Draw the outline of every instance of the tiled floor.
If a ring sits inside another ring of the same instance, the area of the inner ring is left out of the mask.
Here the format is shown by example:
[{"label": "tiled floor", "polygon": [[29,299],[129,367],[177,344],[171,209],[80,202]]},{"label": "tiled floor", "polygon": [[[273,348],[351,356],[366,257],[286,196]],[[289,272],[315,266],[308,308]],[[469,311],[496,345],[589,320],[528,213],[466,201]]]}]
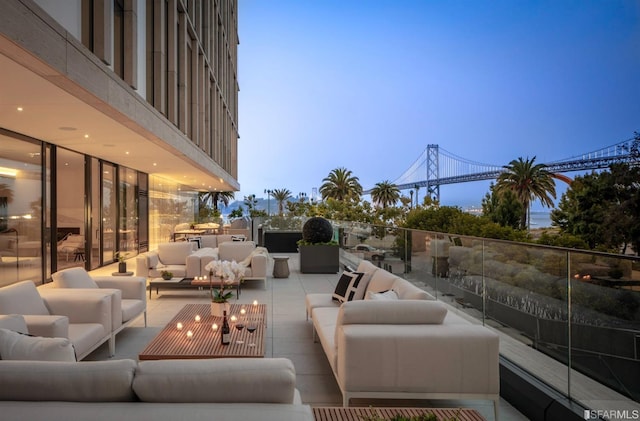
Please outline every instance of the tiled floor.
[{"label": "tiled floor", "polygon": [[[254,300],[267,304],[268,327],[266,337],[265,357],[286,357],[293,361],[297,374],[297,388],[300,390],[303,402],[313,406],[341,406],[342,400],[340,392],[320,344],[313,342],[311,323],[305,319],[305,294],[311,292],[333,292],[338,275],[300,274],[297,254],[289,254],[290,277],[283,279],[268,278],[266,291],[262,282],[247,282],[243,288],[238,303],[250,303]],[[152,298],[148,302],[148,326],[145,328],[141,317],[134,324],[118,334],[116,341],[116,354],[114,358],[128,358],[137,359],[137,355],[170,319],[187,303],[209,303],[208,291],[191,290],[161,290],[159,296],[153,291]],[[351,401],[358,405],[448,407],[466,407],[476,409],[488,420],[493,420],[493,410],[492,403],[488,401],[385,401]],[[502,399],[500,405],[500,421],[527,420],[528,419]],[[87,360],[102,360],[108,358],[108,346],[104,345],[87,358]],[[94,272],[96,274],[109,274],[114,271],[113,267],[106,267]]]}]

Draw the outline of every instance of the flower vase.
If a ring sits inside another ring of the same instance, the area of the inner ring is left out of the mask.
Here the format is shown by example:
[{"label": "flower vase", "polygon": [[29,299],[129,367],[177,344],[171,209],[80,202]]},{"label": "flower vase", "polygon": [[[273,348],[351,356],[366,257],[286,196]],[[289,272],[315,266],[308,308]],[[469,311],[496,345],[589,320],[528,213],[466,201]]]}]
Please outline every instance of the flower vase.
[{"label": "flower vase", "polygon": [[221,303],[212,302],[211,305],[211,315],[215,317],[223,317],[223,311],[226,311],[228,316],[230,313],[230,304],[229,302]]}]

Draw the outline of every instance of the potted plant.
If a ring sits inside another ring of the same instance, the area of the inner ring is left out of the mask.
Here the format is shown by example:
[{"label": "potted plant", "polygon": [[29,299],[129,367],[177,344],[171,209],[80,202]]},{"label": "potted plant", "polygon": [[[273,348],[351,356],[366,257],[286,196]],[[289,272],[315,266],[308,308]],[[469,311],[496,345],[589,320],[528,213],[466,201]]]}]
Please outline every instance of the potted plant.
[{"label": "potted plant", "polygon": [[127,265],[125,260],[126,256],[126,253],[120,252],[120,251],[116,253],[116,257],[119,263],[118,264],[118,272],[121,273],[126,273],[127,271]]},{"label": "potted plant", "polygon": [[[204,267],[209,271],[209,279],[211,303],[211,316],[222,317],[224,311],[230,312],[230,305],[229,300],[234,296],[230,286],[238,279],[241,283],[244,271],[244,267],[234,261],[227,261],[213,260]],[[214,278],[219,279],[219,287],[214,287]]]},{"label": "potted plant", "polygon": [[169,271],[162,271],[161,274],[162,279],[167,280],[171,280],[173,277],[173,273]]},{"label": "potted plant", "polygon": [[330,222],[324,218],[320,217],[313,217],[306,221],[303,227],[302,234],[302,238],[298,243],[298,248],[300,255],[300,267],[301,273],[337,273],[339,270],[339,250],[338,243],[332,240],[333,236],[333,228]]}]

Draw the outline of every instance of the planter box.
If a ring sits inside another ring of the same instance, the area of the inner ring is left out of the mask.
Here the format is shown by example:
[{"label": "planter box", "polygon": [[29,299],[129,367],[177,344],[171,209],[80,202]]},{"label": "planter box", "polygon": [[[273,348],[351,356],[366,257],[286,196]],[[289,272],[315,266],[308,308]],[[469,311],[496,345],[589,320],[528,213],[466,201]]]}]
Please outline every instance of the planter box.
[{"label": "planter box", "polygon": [[301,245],[299,247],[300,269],[301,273],[337,273],[339,270],[339,246],[335,245]]},{"label": "planter box", "polygon": [[270,253],[294,253],[298,251],[297,241],[302,239],[302,231],[277,231],[265,231],[263,234],[263,243]]}]

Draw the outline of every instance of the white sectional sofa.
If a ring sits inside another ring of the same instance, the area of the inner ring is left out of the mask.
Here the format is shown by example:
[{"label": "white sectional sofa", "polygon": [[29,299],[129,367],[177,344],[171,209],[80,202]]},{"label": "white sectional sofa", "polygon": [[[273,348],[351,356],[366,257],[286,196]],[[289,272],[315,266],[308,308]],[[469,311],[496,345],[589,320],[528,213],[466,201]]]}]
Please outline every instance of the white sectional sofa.
[{"label": "white sectional sofa", "polygon": [[[332,294],[308,294],[306,298],[307,315],[311,317],[315,333],[321,344],[343,395],[343,405],[348,406],[351,398],[434,399],[484,399],[493,401],[496,421],[498,417],[499,387],[499,339],[496,333],[480,325],[474,324],[448,310],[446,305],[437,301],[429,294],[403,279],[376,267],[369,262],[363,260],[356,271],[364,273],[360,295],[365,295],[365,299],[349,301],[340,304],[332,300]],[[393,290],[398,299],[382,299],[390,293],[373,296],[377,299],[366,299],[371,293]]]},{"label": "white sectional sofa", "polygon": [[75,420],[107,421],[122,420],[152,421],[175,420],[244,420],[285,421],[314,420],[311,408],[301,403],[299,394],[295,387],[295,370],[290,360],[281,358],[263,359],[165,360],[137,362],[129,359],[92,362],[0,361],[0,376],[3,385],[0,389],[0,412],[4,421]]},{"label": "white sectional sofa", "polygon": [[32,281],[24,281],[0,288],[0,315],[18,314],[23,316],[25,324],[24,329],[28,334],[45,337],[68,338],[73,345],[77,360],[81,360],[94,350],[105,342],[113,340],[112,330],[112,293],[98,291],[91,294],[71,294],[53,289],[38,289]]}]

